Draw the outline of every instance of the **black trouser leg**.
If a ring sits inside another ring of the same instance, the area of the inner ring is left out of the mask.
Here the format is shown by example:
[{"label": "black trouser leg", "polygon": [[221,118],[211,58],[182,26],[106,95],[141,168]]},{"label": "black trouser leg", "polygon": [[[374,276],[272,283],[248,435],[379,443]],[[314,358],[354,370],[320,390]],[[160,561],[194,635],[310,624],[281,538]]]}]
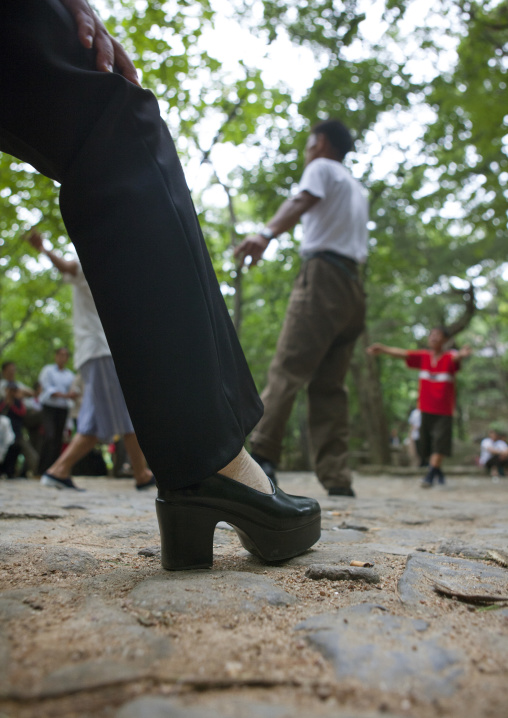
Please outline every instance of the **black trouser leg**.
[{"label": "black trouser leg", "polygon": [[79,46],[72,21],[57,0],[3,0],[0,6],[0,40],[3,58],[0,64],[0,148],[32,164],[61,183],[61,211],[70,236],[75,245],[101,317],[138,439],[160,486],[171,489],[196,482],[224,466],[239,453],[245,437],[261,417],[262,408],[213,271],[175,149],[152,94],[131,84],[119,75],[94,71],[94,53]]},{"label": "black trouser leg", "polygon": [[68,414],[68,410],[64,408],[60,408],[44,405],[43,408],[43,416],[44,438],[39,461],[39,473],[42,474],[55,462],[61,453],[62,445],[62,439]]},{"label": "black trouser leg", "polygon": [[21,451],[21,448],[19,444],[17,438],[14,443],[10,445],[2,463],[0,463],[0,475],[5,474],[9,478],[15,478],[17,460]]}]

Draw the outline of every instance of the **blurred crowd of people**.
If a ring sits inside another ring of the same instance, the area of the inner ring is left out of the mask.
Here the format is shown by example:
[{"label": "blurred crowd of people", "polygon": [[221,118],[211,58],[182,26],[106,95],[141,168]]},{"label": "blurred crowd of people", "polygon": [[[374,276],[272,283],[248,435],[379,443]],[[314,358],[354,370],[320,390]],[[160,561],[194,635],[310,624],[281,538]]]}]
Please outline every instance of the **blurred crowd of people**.
[{"label": "blurred crowd of people", "polygon": [[[1,366],[0,393],[0,477],[4,479],[40,477],[66,448],[76,430],[77,418],[82,401],[83,383],[81,375],[65,368],[70,356],[67,348],[60,348],[55,354],[55,364],[46,365],[41,371],[39,378],[31,388],[17,378],[17,367],[14,361],[5,361]],[[120,478],[133,477],[133,470],[121,436],[116,435],[106,444],[113,476]],[[102,452],[102,447],[98,445],[75,467],[76,473],[82,475],[99,476],[107,474],[109,469]],[[65,384],[58,392],[54,383],[55,377]],[[54,393],[67,394],[67,396],[54,397]],[[55,399],[59,405],[55,407]]]},{"label": "blurred crowd of people", "polygon": [[[5,421],[3,439],[0,446],[0,475],[10,478],[27,475],[31,476],[42,474],[60,454],[66,434],[72,431],[71,411],[80,397],[76,374],[66,367],[70,354],[68,348],[62,347],[55,352],[54,362],[43,367],[38,380],[31,388],[17,378],[17,367],[14,361],[5,361],[1,367],[0,392],[0,414],[10,421],[12,435]],[[22,463],[18,462],[20,457],[24,459]]]}]

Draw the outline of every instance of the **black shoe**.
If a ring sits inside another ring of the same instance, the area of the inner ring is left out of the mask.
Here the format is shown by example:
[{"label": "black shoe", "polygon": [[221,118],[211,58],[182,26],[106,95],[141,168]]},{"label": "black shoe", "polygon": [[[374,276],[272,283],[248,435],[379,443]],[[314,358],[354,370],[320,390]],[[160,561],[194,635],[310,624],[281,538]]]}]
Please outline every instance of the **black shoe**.
[{"label": "black shoe", "polygon": [[427,489],[432,487],[433,486],[434,478],[436,474],[435,468],[431,467],[428,472],[427,474],[421,482],[421,487]]},{"label": "black shoe", "polygon": [[40,481],[41,485],[53,487],[60,489],[70,489],[82,492],[86,491],[86,489],[76,486],[70,477],[63,479],[57,477],[47,472],[45,472],[41,477]]},{"label": "black shoe", "polygon": [[446,483],[446,479],[445,476],[440,468],[439,468],[435,470],[437,475],[438,484],[443,485]]},{"label": "black shoe", "polygon": [[276,477],[276,465],[272,462],[264,457],[263,457],[252,451],[251,456],[261,467],[264,472],[273,483],[277,486],[278,484]]},{"label": "black shoe", "polygon": [[152,475],[152,477],[146,482],[142,484],[136,484],[136,490],[141,491],[151,488],[156,486],[156,480],[154,475]]},{"label": "black shoe", "polygon": [[216,524],[221,521],[229,523],[236,531],[245,549],[268,562],[275,562],[295,557],[310,548],[320,537],[321,513],[319,504],[315,499],[288,495],[274,485],[271,495],[261,492],[220,474],[214,474],[197,484],[171,491],[159,491],[156,507],[161,537],[161,559],[163,567],[170,570],[194,569],[211,567],[213,563],[213,537]]},{"label": "black shoe", "polygon": [[328,496],[339,496],[356,497],[354,490],[349,486],[345,486],[343,487],[333,487],[328,490]]}]

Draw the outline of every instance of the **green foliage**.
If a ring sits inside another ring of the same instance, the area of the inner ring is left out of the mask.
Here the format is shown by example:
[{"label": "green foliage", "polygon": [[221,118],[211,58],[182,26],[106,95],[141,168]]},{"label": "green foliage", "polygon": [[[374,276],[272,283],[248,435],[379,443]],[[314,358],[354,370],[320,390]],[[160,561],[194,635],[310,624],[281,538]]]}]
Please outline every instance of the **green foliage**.
[{"label": "green foliage", "polygon": [[[309,129],[322,118],[339,116],[353,129],[357,153],[345,162],[369,190],[371,206],[371,254],[364,274],[369,304],[369,331],[372,341],[414,347],[434,324],[454,324],[464,310],[463,293],[472,283],[481,308],[459,338],[472,344],[477,354],[464,367],[459,383],[461,412],[474,434],[505,409],[508,396],[507,332],[508,296],[505,279],[508,165],[506,84],[508,40],[508,2],[441,1],[429,8],[429,24],[415,29],[409,46],[400,20],[409,18],[415,0],[386,0],[387,31],[376,44],[364,37],[364,4],[354,0],[265,0],[260,20],[249,3],[231,5],[243,24],[270,46],[280,35],[312,51],[320,71],[304,96],[296,101],[290,89],[267,81],[260,69],[240,62],[234,76],[204,49],[200,39],[214,26],[215,14],[209,1],[108,0],[106,23],[133,56],[144,86],[154,90],[183,160],[197,160],[212,166],[211,183],[221,184],[227,204],[208,206],[204,195],[194,197],[210,252],[231,313],[242,309],[240,336],[259,389],[263,389],[293,281],[299,269],[297,233],[283,236],[274,259],[239,274],[232,256],[232,245],[245,233],[266,222],[299,181],[303,166],[302,152]],[[34,381],[41,366],[52,358],[54,343],[71,344],[70,293],[54,273],[37,263],[22,234],[37,222],[53,245],[64,253],[69,245],[58,209],[58,186],[6,155],[0,155],[0,347],[2,360],[12,358],[19,363],[21,380]],[[394,360],[383,359],[379,364],[388,423],[403,426],[416,397],[416,375]],[[456,37],[456,61],[428,82],[414,79],[409,62],[416,42],[422,62],[436,63],[443,46],[431,13],[447,24],[446,38]],[[300,396],[288,429],[286,465],[307,461],[303,432],[306,402]],[[350,380],[353,444],[360,447],[368,438],[359,400],[362,389]],[[226,179],[213,165],[213,148],[220,143],[239,148],[238,166]],[[412,145],[405,146],[401,139],[416,119],[424,129]],[[397,161],[379,171],[388,151],[397,152]]]}]

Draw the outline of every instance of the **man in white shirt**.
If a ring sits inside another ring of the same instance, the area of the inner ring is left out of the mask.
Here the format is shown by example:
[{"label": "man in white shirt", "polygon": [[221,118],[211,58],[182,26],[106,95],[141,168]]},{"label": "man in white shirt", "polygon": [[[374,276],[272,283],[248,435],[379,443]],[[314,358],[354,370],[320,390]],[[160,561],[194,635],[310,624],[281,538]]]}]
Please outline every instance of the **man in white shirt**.
[{"label": "man in white shirt", "polygon": [[246,238],[234,252],[238,258],[251,257],[253,266],[257,263],[271,240],[294,226],[301,218],[304,232],[301,250],[303,265],[292,292],[283,328],[279,338],[276,353],[269,370],[268,383],[261,396],[265,409],[264,415],[251,436],[252,454],[268,474],[274,477],[276,465],[280,455],[285,428],[296,394],[302,386],[307,385],[311,447],[316,474],[330,495],[354,496],[348,464],[348,400],[344,382],[356,340],[363,330],[365,318],[365,299],[358,267],[366,261],[368,204],[364,189],[341,163],[353,146],[352,138],[347,128],[338,120],[328,120],[315,126],[310,134],[305,151],[305,168],[297,194],[282,204],[273,218],[259,234]]},{"label": "man in white shirt", "polygon": [[71,391],[71,387],[75,374],[65,366],[70,356],[69,350],[64,346],[55,351],[55,363],[44,366],[39,375],[39,382],[41,386],[40,400],[42,407],[44,436],[39,463],[39,473],[43,474],[47,469],[59,456],[62,445],[62,438],[71,402],[76,396],[75,392]]},{"label": "man in white shirt", "polygon": [[67,260],[45,248],[41,234],[33,229],[28,238],[33,247],[47,256],[55,267],[62,273],[64,281],[73,286],[73,319],[75,346],[74,365],[81,373],[84,383],[83,401],[77,418],[77,432],[66,449],[46,470],[41,478],[41,483],[52,487],[77,489],[70,475],[74,464],[89,453],[99,441],[108,442],[116,435],[123,436],[127,451],[131,460],[137,489],[143,489],[155,486],[155,480],[147,464],[138,442],[118,379],[109,347],[88,283],[78,260]]}]

